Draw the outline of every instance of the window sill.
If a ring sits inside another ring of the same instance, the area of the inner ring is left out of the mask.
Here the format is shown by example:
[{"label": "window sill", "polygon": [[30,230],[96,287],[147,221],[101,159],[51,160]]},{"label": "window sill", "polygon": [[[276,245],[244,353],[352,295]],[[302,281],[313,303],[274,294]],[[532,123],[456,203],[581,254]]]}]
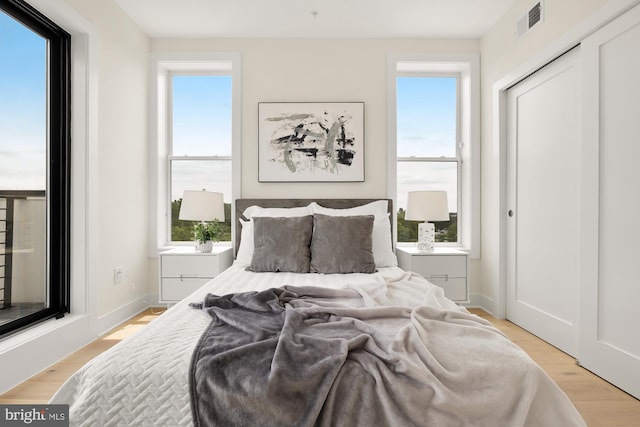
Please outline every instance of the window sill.
[{"label": "window sill", "polygon": [[60,328],[63,328],[71,324],[84,319],[87,315],[73,314],[66,314],[63,318],[57,319],[52,318],[16,333],[5,338],[0,341],[0,355],[5,353],[41,337],[47,335]]}]

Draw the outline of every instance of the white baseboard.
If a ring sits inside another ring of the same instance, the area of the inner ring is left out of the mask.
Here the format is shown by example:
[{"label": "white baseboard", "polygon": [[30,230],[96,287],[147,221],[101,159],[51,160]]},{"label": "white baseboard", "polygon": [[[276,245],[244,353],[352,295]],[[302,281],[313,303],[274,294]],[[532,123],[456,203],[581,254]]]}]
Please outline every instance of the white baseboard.
[{"label": "white baseboard", "polygon": [[146,309],[151,305],[148,301],[152,301],[149,295],[145,295],[134,300],[98,318],[96,324],[96,331],[98,331],[98,336],[102,336],[114,328],[127,321]]},{"label": "white baseboard", "polygon": [[152,292],[149,293],[145,299],[149,306],[154,307],[165,307],[168,305],[165,303],[160,303],[159,300],[159,294],[156,289],[156,291]]},{"label": "white baseboard", "polygon": [[495,308],[495,301],[494,299],[481,294],[470,294],[470,303],[467,307],[475,307],[480,308],[492,315],[495,316],[496,311]]}]

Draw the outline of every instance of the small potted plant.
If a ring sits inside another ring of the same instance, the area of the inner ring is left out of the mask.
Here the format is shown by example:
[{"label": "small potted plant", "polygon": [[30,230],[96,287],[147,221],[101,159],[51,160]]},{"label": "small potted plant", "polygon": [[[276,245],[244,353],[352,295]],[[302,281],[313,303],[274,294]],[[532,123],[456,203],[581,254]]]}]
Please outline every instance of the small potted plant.
[{"label": "small potted plant", "polygon": [[212,251],[213,241],[215,241],[218,233],[218,225],[216,222],[210,223],[206,223],[202,222],[195,225],[195,237],[198,244],[196,248],[199,252],[208,253]]}]

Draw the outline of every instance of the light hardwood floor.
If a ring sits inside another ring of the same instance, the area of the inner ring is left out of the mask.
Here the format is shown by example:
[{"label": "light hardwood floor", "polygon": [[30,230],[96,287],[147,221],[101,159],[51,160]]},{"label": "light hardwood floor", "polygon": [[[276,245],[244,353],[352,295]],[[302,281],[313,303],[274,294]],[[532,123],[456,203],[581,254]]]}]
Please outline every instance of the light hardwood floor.
[{"label": "light hardwood floor", "polygon": [[[574,359],[507,320],[498,320],[481,310],[470,309],[476,314],[487,319],[529,354],[566,393],[582,415],[589,427],[640,427],[640,401],[623,392],[590,372],[576,365]],[[159,315],[156,310],[144,312],[63,360],[0,396],[0,404],[27,403],[46,403],[64,381],[87,361],[114,345],[151,321]]]}]

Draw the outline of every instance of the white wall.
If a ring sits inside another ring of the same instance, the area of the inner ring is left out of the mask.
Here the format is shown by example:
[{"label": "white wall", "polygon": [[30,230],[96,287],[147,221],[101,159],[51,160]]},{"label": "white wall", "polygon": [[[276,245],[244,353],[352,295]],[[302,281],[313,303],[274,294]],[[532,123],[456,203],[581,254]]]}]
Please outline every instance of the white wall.
[{"label": "white wall", "polygon": [[[419,53],[478,53],[479,41],[356,39],[218,39],[214,40],[151,40],[152,53],[170,52],[241,52],[242,59],[242,197],[373,197],[387,197],[387,175],[386,171],[387,99],[386,63],[388,54],[404,52]],[[365,182],[359,183],[258,183],[258,153],[257,104],[262,101],[365,101]]]},{"label": "white wall", "polygon": [[479,294],[476,303],[501,316],[502,297],[500,286],[501,275],[500,252],[503,248],[499,239],[501,223],[500,219],[501,193],[501,173],[503,166],[498,137],[496,102],[496,87],[525,76],[547,62],[594,30],[612,16],[629,7],[633,0],[547,0],[543,2],[544,20],[521,38],[515,34],[516,23],[538,0],[518,0],[481,40],[482,100],[481,110],[482,114],[481,125],[482,129],[481,158],[482,205],[481,248],[482,257],[478,276],[479,285],[476,290]]},{"label": "white wall", "polygon": [[[94,26],[99,35],[98,82],[98,138],[96,170],[90,172],[96,180],[97,202],[97,215],[92,231],[96,249],[95,260],[96,264],[95,288],[97,315],[100,319],[116,310],[137,301],[148,293],[148,259],[146,249],[148,213],[147,119],[149,39],[122,11],[114,2],[95,0],[67,0],[70,4]],[[116,266],[123,267],[126,275],[122,283],[113,285],[113,270]],[[142,301],[133,304],[141,308]],[[110,326],[108,321],[104,321],[106,327]]]},{"label": "white wall", "polygon": [[[208,52],[239,52],[242,57],[242,173],[241,198],[334,198],[377,198],[388,197],[387,184],[387,58],[390,53],[411,53],[478,54],[479,40],[368,39],[217,39],[211,40],[153,39],[151,43],[151,53]],[[258,183],[258,101],[363,101],[365,106],[365,181],[356,183]],[[150,262],[149,277],[157,284],[157,261]],[[475,260],[470,267],[470,272],[477,270]],[[476,281],[471,277],[472,286]]]}]

